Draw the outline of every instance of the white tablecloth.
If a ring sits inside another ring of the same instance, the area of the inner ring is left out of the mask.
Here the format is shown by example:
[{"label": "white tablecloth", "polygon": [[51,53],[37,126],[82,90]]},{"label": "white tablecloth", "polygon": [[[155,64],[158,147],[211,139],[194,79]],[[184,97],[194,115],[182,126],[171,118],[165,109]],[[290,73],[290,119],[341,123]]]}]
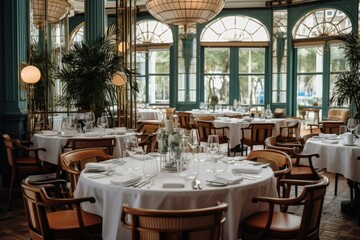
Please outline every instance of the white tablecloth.
[{"label": "white tablecloth", "polygon": [[[266,209],[267,204],[251,203],[251,199],[256,196],[277,196],[276,187],[276,182],[271,168],[264,168],[259,175],[260,179],[252,180],[244,179],[241,183],[224,187],[217,187],[206,185],[206,179],[213,179],[214,173],[205,172],[204,168],[207,162],[200,164],[201,172],[199,176],[203,186],[203,190],[193,190],[191,187],[191,182],[187,181],[184,188],[162,188],[162,184],[165,179],[178,177],[176,173],[168,173],[160,172],[156,178],[153,186],[149,189],[145,187],[140,188],[126,187],[110,184],[111,177],[107,177],[98,179],[89,179],[86,174],[81,174],[77,187],[75,197],[94,196],[96,200],[95,204],[86,203],[82,205],[85,210],[99,215],[103,217],[103,240],[130,239],[130,230],[123,228],[120,220],[122,204],[127,203],[133,207],[137,207],[153,209],[189,209],[213,206],[218,201],[229,203],[226,222],[224,226],[224,239],[229,240],[237,239],[239,224],[244,218],[256,212]],[[230,172],[233,167],[240,167],[230,163],[228,171]],[[117,168],[125,168],[128,163]],[[133,173],[142,174],[142,170]],[[132,158],[131,161],[137,161]]]},{"label": "white tablecloth", "polygon": [[[315,139],[317,140],[309,139],[306,143],[304,147],[304,153],[318,153],[320,158],[314,158],[312,162],[315,167],[320,168],[326,168],[328,172],[339,173],[345,177],[356,182],[360,182],[360,176],[359,172],[360,168],[360,160],[357,160],[357,157],[360,156],[360,146],[345,146],[340,143],[334,144],[329,143],[325,143],[321,140]],[[303,163],[307,163],[304,160]]]},{"label": "white tablecloth", "polygon": [[[63,137],[58,135],[56,136],[49,136],[44,134],[38,133],[40,134],[34,134],[32,141],[35,148],[45,148],[47,152],[39,151],[39,158],[44,161],[54,164],[58,164],[59,155],[62,153],[61,149],[66,143],[67,139],[72,137]],[[103,137],[114,137],[116,140],[116,145],[113,152],[113,157],[118,157],[122,156],[121,151],[125,148],[126,138],[127,134],[121,135],[106,135]],[[74,136],[74,138],[85,137],[84,134]]]},{"label": "white tablecloth", "polygon": [[189,113],[191,113],[196,119],[196,117],[209,116],[214,116],[215,118],[220,117],[227,115],[230,116],[242,114],[240,112],[232,111],[218,111],[212,112],[214,111],[200,110],[192,110],[190,111],[185,111]]},{"label": "white tablecloth", "polygon": [[[241,144],[242,134],[241,128],[245,128],[245,127],[249,126],[250,122],[248,122],[243,119],[238,119],[230,118],[226,119],[222,118],[223,119],[218,119],[214,120],[214,126],[217,127],[225,127],[225,126],[229,127],[229,131],[228,135],[230,142],[231,149],[237,145]],[[274,129],[272,135],[276,136],[280,135],[280,127],[288,126],[287,125],[287,119],[279,119],[275,118],[267,120],[263,119],[255,119],[251,122],[255,124],[258,123],[267,123],[265,122],[275,123]]]},{"label": "white tablecloth", "polygon": [[140,121],[152,120],[161,121],[162,119],[162,111],[157,109],[137,109],[137,114],[139,122]]}]

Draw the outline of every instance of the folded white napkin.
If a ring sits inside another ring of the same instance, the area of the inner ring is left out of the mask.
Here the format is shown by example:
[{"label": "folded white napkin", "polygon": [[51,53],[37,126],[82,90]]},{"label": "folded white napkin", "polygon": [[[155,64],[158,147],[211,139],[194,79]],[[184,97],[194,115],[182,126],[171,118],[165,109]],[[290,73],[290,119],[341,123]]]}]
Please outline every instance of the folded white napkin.
[{"label": "folded white napkin", "polygon": [[164,179],[163,182],[163,188],[184,188],[185,186],[185,180],[181,178],[167,178],[169,179]]},{"label": "folded white napkin", "polygon": [[257,174],[261,172],[262,168],[262,166],[260,165],[242,165],[237,168],[233,168],[232,171],[234,173],[253,173]]},{"label": "folded white napkin", "polygon": [[86,172],[90,172],[93,171],[91,172],[102,171],[107,171],[109,169],[109,165],[105,163],[91,162],[90,163],[86,163],[84,171]]},{"label": "folded white napkin", "polygon": [[323,143],[334,144],[340,143],[339,142],[339,140],[323,139],[325,140],[322,140]]},{"label": "folded white napkin", "polygon": [[223,173],[219,173],[215,175],[215,178],[221,180],[222,180],[228,183],[229,184],[235,184],[240,182],[243,178],[242,176],[237,176],[232,173],[226,172],[221,172]]},{"label": "folded white napkin", "polygon": [[335,134],[329,134],[319,133],[319,137],[321,137],[331,139],[336,139],[337,137],[337,135]]},{"label": "folded white napkin", "polygon": [[[142,179],[142,176],[134,174],[135,173],[127,173],[120,176],[116,176],[111,178],[110,182],[113,184],[117,185],[128,186]],[[118,174],[120,173],[115,171],[116,174]]]}]

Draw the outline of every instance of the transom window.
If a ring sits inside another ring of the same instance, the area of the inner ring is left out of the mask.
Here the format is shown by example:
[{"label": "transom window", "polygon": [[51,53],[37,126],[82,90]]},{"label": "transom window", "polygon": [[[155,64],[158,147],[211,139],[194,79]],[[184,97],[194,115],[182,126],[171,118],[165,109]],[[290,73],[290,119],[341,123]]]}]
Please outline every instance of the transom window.
[{"label": "transom window", "polygon": [[339,10],[335,9],[321,9],[309,13],[299,20],[298,23],[294,29],[294,34],[293,32],[294,39],[314,38],[319,37],[323,37],[334,36],[336,35],[350,33],[352,29],[351,21],[346,14]]},{"label": "transom window", "polygon": [[165,104],[169,104],[170,92],[169,93],[170,79],[170,53],[169,49],[173,41],[171,30],[168,25],[152,20],[137,22],[136,31],[136,40],[137,44],[136,49],[136,65],[137,79],[139,87],[138,100],[141,103],[147,103],[159,105]]}]

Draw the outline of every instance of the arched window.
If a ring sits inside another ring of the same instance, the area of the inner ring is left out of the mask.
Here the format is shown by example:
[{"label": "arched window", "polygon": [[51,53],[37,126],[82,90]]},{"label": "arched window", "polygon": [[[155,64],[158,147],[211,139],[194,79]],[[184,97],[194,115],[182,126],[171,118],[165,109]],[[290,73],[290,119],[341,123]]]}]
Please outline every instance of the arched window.
[{"label": "arched window", "polygon": [[75,42],[82,42],[84,39],[84,22],[83,22],[77,26],[72,32],[70,35],[70,39],[69,46],[73,46]]},{"label": "arched window", "polygon": [[136,26],[136,72],[140,75],[137,75],[137,79],[139,86],[138,102],[147,103],[159,105],[164,104],[169,105],[170,69],[170,52],[169,50],[173,42],[172,32],[169,26],[158,21],[152,20],[146,20],[144,21],[139,21]]},{"label": "arched window", "polygon": [[266,57],[265,53],[270,41],[268,31],[264,25],[256,19],[246,16],[228,16],[217,19],[206,26],[202,31],[200,39],[204,52],[204,63],[203,67],[204,75],[204,101],[208,102],[209,98],[214,95],[218,96],[220,104],[232,104],[234,100],[239,100],[242,105],[260,106],[264,106],[265,61]]},{"label": "arched window", "polygon": [[292,32],[296,56],[296,73],[297,95],[297,105],[316,106],[325,111],[328,107],[329,96],[331,96],[332,88],[338,74],[346,70],[345,60],[342,49],[339,46],[340,42],[336,41],[336,36],[342,34],[350,33],[352,29],[351,21],[345,13],[337,9],[329,8],[324,8],[311,11],[298,20],[294,27]]}]

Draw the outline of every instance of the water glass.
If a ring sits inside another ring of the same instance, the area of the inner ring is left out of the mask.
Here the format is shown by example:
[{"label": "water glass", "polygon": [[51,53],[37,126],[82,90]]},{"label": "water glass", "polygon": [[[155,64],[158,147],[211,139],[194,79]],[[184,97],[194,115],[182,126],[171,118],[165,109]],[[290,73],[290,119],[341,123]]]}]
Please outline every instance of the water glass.
[{"label": "water glass", "polygon": [[213,172],[218,173],[222,172],[226,172],[228,168],[228,159],[226,153],[222,153],[220,152],[214,155],[214,159]]},{"label": "water glass", "polygon": [[341,138],[343,134],[347,132],[347,126],[345,125],[340,125],[339,128],[339,135]]},{"label": "water glass", "polygon": [[152,158],[143,161],[143,171],[144,177],[148,179],[150,182],[150,184],[148,186],[149,189],[152,184],[153,184],[153,179],[157,176],[158,172],[158,167],[156,158]]},{"label": "water glass", "polygon": [[187,179],[189,180],[193,180],[197,178],[199,174],[199,162],[197,158],[193,158],[195,159],[190,159],[189,163],[188,161],[186,172],[187,172]]},{"label": "water glass", "polygon": [[189,146],[191,147],[193,154],[194,152],[194,151],[200,144],[200,142],[199,133],[197,129],[191,129],[189,135]]}]

